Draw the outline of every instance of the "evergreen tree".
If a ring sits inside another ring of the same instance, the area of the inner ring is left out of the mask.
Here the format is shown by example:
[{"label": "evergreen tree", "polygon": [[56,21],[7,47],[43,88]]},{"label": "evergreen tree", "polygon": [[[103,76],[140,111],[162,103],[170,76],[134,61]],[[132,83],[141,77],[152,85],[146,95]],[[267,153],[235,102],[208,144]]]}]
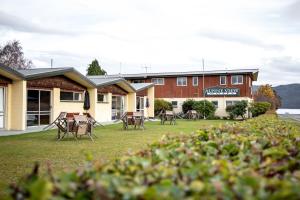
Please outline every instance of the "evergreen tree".
[{"label": "evergreen tree", "polygon": [[95,61],[94,59],[90,65],[89,63],[89,66],[87,70],[87,75],[105,75],[108,73],[103,69],[102,69],[97,60],[96,58]]}]

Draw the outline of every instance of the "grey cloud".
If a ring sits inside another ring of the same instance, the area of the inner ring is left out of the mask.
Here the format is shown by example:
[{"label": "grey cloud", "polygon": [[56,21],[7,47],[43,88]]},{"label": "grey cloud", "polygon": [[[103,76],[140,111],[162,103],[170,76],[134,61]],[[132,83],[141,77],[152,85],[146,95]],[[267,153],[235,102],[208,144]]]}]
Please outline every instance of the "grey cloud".
[{"label": "grey cloud", "polygon": [[241,44],[255,46],[266,49],[281,50],[285,49],[284,48],[282,45],[272,44],[267,44],[265,43],[261,40],[254,38],[249,37],[244,35],[233,33],[226,32],[222,31],[200,31],[202,32],[198,32],[198,36],[206,37],[212,39],[216,40],[220,40],[230,42],[236,42]]},{"label": "grey cloud", "polygon": [[[45,34],[52,35],[59,35],[76,36],[82,34],[90,34],[101,35],[108,38],[115,40],[124,41],[130,41],[130,40],[123,38],[101,31],[91,31],[87,30],[83,27],[79,26],[79,30],[62,30],[50,28],[46,28],[42,26],[36,24],[29,21],[13,15],[7,13],[0,10],[0,27],[5,27],[12,30],[17,31],[31,33]],[[80,26],[80,23],[76,24]]]},{"label": "grey cloud", "polygon": [[294,1],[285,9],[285,13],[284,13],[290,20],[297,21],[299,24],[300,16],[300,0],[296,0]]},{"label": "grey cloud", "polygon": [[1,26],[17,31],[33,33],[48,34],[66,35],[70,35],[74,34],[73,32],[61,30],[54,29],[48,28],[43,27],[31,22],[24,19],[7,13],[2,11],[0,11],[0,26]]},{"label": "grey cloud", "polygon": [[274,70],[281,72],[292,74],[299,73],[300,76],[300,60],[289,56],[285,56],[283,57],[278,57],[272,58],[267,61],[267,65],[273,69]]}]

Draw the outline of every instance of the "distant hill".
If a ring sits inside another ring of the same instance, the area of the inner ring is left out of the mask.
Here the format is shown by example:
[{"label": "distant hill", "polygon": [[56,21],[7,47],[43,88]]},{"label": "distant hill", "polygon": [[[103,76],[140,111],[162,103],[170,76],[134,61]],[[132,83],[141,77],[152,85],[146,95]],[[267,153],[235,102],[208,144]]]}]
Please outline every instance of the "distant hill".
[{"label": "distant hill", "polygon": [[[300,84],[290,84],[286,85],[282,85],[274,87],[273,88],[281,98],[282,104],[281,108],[290,109],[300,109]],[[253,91],[255,91],[257,90],[259,86],[253,86]]]}]

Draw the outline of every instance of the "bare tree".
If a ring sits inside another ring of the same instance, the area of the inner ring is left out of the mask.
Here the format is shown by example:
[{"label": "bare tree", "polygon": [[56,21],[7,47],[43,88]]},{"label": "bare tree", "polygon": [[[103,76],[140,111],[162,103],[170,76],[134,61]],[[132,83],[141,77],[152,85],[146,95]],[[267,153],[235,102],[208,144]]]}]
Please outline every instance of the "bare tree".
[{"label": "bare tree", "polygon": [[15,40],[5,43],[7,44],[3,46],[0,46],[0,63],[5,65],[6,66],[16,69],[27,69],[32,67],[33,65],[32,61],[25,58],[24,59],[24,54],[22,48],[19,41]]}]

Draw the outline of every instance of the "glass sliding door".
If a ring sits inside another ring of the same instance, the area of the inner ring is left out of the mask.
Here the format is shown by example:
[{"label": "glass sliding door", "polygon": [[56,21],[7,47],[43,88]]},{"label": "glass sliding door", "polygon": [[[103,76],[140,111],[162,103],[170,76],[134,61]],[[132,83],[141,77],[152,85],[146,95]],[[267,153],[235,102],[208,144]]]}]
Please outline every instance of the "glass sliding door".
[{"label": "glass sliding door", "polygon": [[141,112],[144,113],[144,109],[145,105],[144,97],[136,97],[136,108],[137,112]]},{"label": "glass sliding door", "polygon": [[124,111],[124,96],[112,96],[112,120],[121,119],[119,118],[123,115]]},{"label": "glass sliding door", "polygon": [[5,100],[4,87],[0,87],[0,129],[3,129],[4,127],[5,119],[4,121],[5,115]]},{"label": "glass sliding door", "polygon": [[28,90],[27,93],[27,126],[35,126],[46,125],[50,123],[51,109],[51,93],[50,91],[42,90]]}]

